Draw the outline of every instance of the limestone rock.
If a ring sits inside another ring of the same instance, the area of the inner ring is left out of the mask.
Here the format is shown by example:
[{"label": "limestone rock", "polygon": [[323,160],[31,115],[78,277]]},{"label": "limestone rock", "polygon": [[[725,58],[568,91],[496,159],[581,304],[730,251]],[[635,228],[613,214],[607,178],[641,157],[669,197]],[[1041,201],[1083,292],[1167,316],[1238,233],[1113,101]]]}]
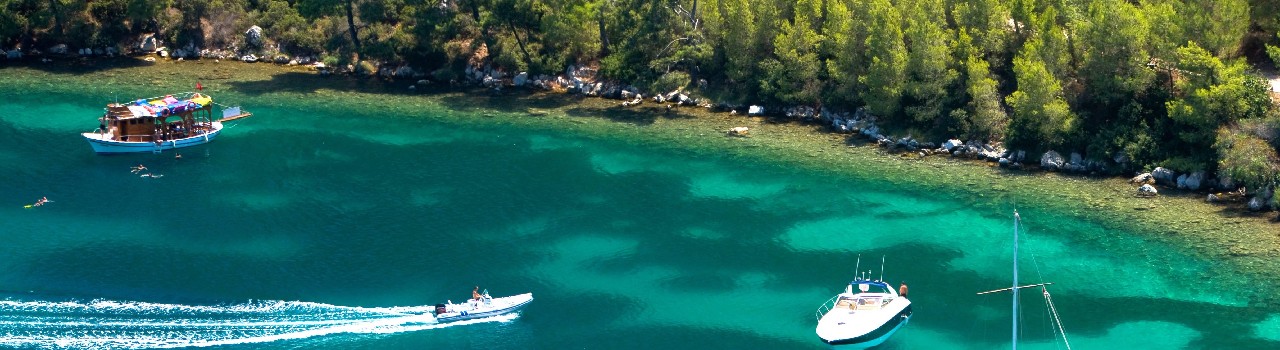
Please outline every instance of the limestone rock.
[{"label": "limestone rock", "polygon": [[149,34],[144,36],[139,45],[139,50],[145,53],[150,53],[154,52],[159,48],[158,43],[156,38],[153,34]]},{"label": "limestone rock", "polygon": [[1260,211],[1264,208],[1265,204],[1264,199],[1259,196],[1253,196],[1248,202],[1248,208],[1253,211]]},{"label": "limestone rock", "polygon": [[527,72],[521,72],[514,77],[512,82],[514,86],[520,87],[525,85],[528,81],[529,76]]},{"label": "limestone rock", "polygon": [[1183,183],[1186,189],[1193,190],[1199,190],[1202,186],[1205,175],[1205,171],[1198,171],[1190,174],[1186,177]]},{"label": "limestone rock", "polygon": [[262,41],[263,29],[255,24],[249,28],[245,33],[245,37],[246,43],[251,47],[258,48],[262,47],[263,42]]},{"label": "limestone rock", "polygon": [[748,127],[741,126],[732,128],[728,131],[728,135],[733,136],[747,136],[749,129]]},{"label": "limestone rock", "polygon": [[947,142],[943,143],[942,148],[947,150],[949,152],[954,150],[954,149],[963,145],[963,141],[956,139],[949,139]]},{"label": "limestone rock", "polygon": [[1142,173],[1130,179],[1130,183],[1149,183],[1153,181],[1153,177],[1151,173]]},{"label": "limestone rock", "polygon": [[1138,195],[1143,196],[1154,196],[1158,194],[1158,192],[1156,188],[1150,184],[1144,184],[1137,189]]},{"label": "limestone rock", "polygon": [[1042,155],[1040,163],[1042,168],[1052,171],[1060,169],[1064,164],[1064,160],[1062,156],[1055,151],[1050,150]]},{"label": "limestone rock", "polygon": [[748,110],[748,115],[755,116],[763,115],[764,113],[764,108],[761,106],[755,105],[751,105]]},{"label": "limestone rock", "polygon": [[1172,185],[1176,186],[1176,173],[1171,170],[1161,167],[1156,167],[1151,173],[1156,182],[1160,184],[1168,185]]}]

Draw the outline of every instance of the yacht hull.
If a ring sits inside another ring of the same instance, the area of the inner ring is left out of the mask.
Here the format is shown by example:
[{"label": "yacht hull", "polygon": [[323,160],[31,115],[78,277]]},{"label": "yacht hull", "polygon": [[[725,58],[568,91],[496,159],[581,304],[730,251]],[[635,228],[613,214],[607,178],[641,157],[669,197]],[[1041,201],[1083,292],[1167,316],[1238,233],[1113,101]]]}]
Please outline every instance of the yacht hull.
[{"label": "yacht hull", "polygon": [[[517,311],[521,309],[533,300],[531,293],[492,299],[492,305],[484,305],[473,308],[439,314],[435,316],[437,322],[442,323],[453,322],[487,317],[505,314]],[[455,306],[461,307],[467,304],[454,304],[449,306],[451,309]]]},{"label": "yacht hull", "polygon": [[223,128],[222,122],[212,122],[212,130],[203,134],[184,138],[157,142],[148,141],[138,142],[128,142],[111,140],[107,133],[81,133],[96,153],[105,154],[120,153],[159,152],[166,150],[198,145],[210,142],[217,136]]},{"label": "yacht hull", "polygon": [[880,345],[889,339],[894,333],[907,324],[912,313],[912,309],[909,304],[893,317],[880,326],[869,332],[860,335],[844,338],[836,337],[829,339],[819,336],[824,342],[838,349],[863,349]]}]

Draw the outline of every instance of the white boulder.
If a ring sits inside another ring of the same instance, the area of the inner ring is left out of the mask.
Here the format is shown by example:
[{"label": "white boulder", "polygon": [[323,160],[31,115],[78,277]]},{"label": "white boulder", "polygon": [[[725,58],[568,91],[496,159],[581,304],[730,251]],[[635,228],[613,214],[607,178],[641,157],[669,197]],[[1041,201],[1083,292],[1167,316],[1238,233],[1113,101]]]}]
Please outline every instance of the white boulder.
[{"label": "white boulder", "polygon": [[512,81],[513,85],[518,87],[523,86],[528,83],[529,76],[527,72],[521,72],[515,76]]},{"label": "white boulder", "polygon": [[1063,157],[1055,151],[1050,150],[1043,154],[1041,158],[1040,164],[1042,168],[1052,171],[1057,170],[1062,167],[1065,163]]},{"label": "white boulder", "polygon": [[956,139],[950,139],[944,143],[941,148],[945,149],[950,152],[954,150],[955,148],[963,145],[963,141]]},{"label": "white boulder", "polygon": [[246,43],[252,47],[261,47],[262,43],[263,29],[256,25],[249,27],[245,34]]},{"label": "white boulder", "polygon": [[1144,184],[1137,189],[1138,195],[1143,196],[1154,196],[1158,194],[1158,192],[1156,188],[1150,184]]}]

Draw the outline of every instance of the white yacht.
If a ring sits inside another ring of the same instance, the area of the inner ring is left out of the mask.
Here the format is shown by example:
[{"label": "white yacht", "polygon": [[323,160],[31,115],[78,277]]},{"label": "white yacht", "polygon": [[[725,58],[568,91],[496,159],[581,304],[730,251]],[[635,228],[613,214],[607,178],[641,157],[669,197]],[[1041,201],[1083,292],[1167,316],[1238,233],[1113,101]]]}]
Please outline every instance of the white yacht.
[{"label": "white yacht", "polygon": [[[880,345],[908,322],[912,312],[911,302],[888,284],[882,281],[858,278],[848,284],[844,291],[828,300],[815,314],[819,321],[815,332],[825,343],[842,348],[860,349]],[[905,284],[902,288],[905,294]]]}]

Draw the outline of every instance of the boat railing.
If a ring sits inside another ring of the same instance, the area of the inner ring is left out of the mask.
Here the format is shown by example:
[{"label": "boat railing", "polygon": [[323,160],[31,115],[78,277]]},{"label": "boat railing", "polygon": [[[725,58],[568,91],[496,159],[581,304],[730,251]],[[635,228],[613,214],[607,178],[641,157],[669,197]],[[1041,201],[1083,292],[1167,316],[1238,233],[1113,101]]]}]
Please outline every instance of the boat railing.
[{"label": "boat railing", "polygon": [[822,317],[833,308],[836,303],[836,300],[842,295],[836,295],[831,298],[822,304],[816,312],[815,310],[815,318],[820,321]]}]

